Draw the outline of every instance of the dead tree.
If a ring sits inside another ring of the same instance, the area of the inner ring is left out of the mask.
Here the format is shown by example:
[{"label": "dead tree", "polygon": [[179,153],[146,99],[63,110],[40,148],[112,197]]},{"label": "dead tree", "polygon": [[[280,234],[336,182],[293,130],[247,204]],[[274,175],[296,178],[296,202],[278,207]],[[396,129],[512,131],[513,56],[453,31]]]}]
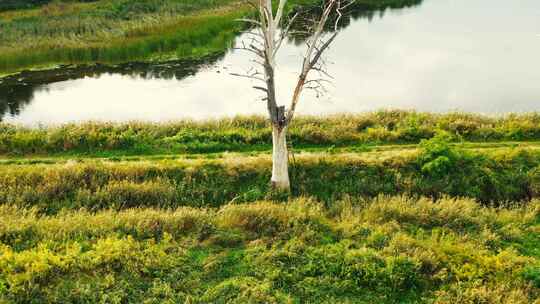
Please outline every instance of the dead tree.
[{"label": "dead tree", "polygon": [[[310,25],[302,27],[308,31],[302,33],[307,36],[306,47],[296,85],[291,98],[289,107],[279,106],[276,99],[275,71],[276,67],[276,56],[284,40],[288,37],[299,14],[287,15],[285,11],[287,0],[247,0],[256,12],[256,18],[243,18],[242,21],[252,25],[252,30],[246,32],[250,37],[247,41],[243,41],[238,49],[250,52],[257,58],[253,61],[258,65],[258,68],[253,68],[245,74],[232,74],[236,76],[246,77],[262,83],[253,88],[264,92],[268,112],[272,127],[273,149],[273,164],[271,182],[274,189],[288,191],[290,190],[290,184],[288,166],[288,153],[286,141],[287,130],[292,121],[303,90],[312,89],[319,93],[324,90],[325,77],[310,79],[310,72],[316,71],[319,76],[329,76],[324,67],[321,57],[335,39],[338,33],[338,25],[343,15],[342,10],[352,2],[345,0],[322,0],[320,15],[308,21]],[[333,32],[326,34],[329,21],[333,22]],[[273,7],[273,3],[278,5]]]}]

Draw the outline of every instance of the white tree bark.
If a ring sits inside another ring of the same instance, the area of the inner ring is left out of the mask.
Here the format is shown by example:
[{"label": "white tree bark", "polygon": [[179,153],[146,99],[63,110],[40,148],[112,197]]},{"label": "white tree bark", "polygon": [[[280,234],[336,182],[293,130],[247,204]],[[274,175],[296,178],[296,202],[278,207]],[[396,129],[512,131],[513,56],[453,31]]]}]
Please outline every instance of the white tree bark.
[{"label": "white tree bark", "polygon": [[286,136],[287,132],[286,128],[282,129],[278,128],[274,126],[272,134],[273,134],[273,138],[272,173],[271,181],[273,188],[278,190],[285,191],[290,191],[290,183],[288,167],[288,152],[286,140]]},{"label": "white tree bark", "polygon": [[[283,22],[287,0],[279,0],[275,13],[272,3],[277,3],[272,0],[247,0],[258,12],[258,19],[243,18],[240,20],[257,26],[258,31],[250,32],[252,39],[247,45],[243,42],[241,49],[251,52],[257,56],[256,63],[262,66],[263,71],[256,70],[245,75],[233,74],[233,75],[246,77],[263,82],[265,86],[253,86],[253,88],[265,92],[268,111],[273,131],[273,163],[271,183],[274,189],[285,191],[290,191],[290,184],[288,168],[288,153],[286,141],[287,130],[292,120],[302,92],[306,84],[314,83],[322,87],[321,80],[314,79],[309,80],[308,75],[312,70],[316,70],[323,74],[327,74],[322,67],[317,66],[320,58],[337,36],[338,24],[342,16],[341,9],[345,8],[344,2],[349,2],[354,0],[325,0],[322,4],[322,14],[319,20],[315,21],[312,27],[311,35],[306,42],[307,46],[297,84],[293,94],[290,106],[287,110],[284,106],[278,106],[276,95],[275,76],[276,63],[275,59],[283,41],[288,35],[291,27],[298,14],[291,17],[287,22]],[[336,12],[337,16],[334,27],[334,32],[328,39],[324,39],[324,28],[332,12]],[[284,25],[281,31],[279,31],[280,25]]]}]

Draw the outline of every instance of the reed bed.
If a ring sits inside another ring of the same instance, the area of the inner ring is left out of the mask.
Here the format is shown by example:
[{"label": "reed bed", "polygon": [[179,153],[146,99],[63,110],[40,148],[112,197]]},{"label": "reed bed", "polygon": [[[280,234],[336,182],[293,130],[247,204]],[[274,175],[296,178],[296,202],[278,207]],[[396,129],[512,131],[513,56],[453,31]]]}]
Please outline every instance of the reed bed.
[{"label": "reed bed", "polygon": [[243,8],[236,6],[224,7],[231,2],[226,0],[218,1],[160,1],[142,0],[140,1],[101,1],[99,6],[91,9],[50,16],[44,15],[14,19],[8,22],[0,23],[0,40],[4,42],[0,48],[0,70],[11,71],[21,68],[53,63],[86,63],[91,62],[114,63],[146,59],[158,53],[162,56],[184,58],[201,56],[211,53],[222,52],[230,46],[241,25],[233,21],[243,14]]}]

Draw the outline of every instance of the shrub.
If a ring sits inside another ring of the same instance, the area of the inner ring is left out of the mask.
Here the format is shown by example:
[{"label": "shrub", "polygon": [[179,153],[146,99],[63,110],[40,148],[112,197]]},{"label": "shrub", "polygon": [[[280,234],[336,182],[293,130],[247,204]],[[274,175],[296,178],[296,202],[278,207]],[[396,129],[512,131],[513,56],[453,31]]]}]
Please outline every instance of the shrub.
[{"label": "shrub", "polygon": [[[516,162],[511,162],[504,165],[496,160],[477,153],[471,153],[449,145],[449,137],[445,135],[440,135],[428,140],[424,140],[421,144],[421,153],[417,160],[418,169],[422,174],[415,186],[418,187],[416,191],[435,197],[445,194],[453,196],[461,196],[474,197],[483,202],[493,202],[518,201],[530,196],[527,189],[531,186],[531,182],[527,176],[519,173],[520,169],[529,171],[534,164],[527,156],[515,155]],[[497,174],[509,169],[505,174]]]},{"label": "shrub", "polygon": [[523,272],[523,278],[531,282],[535,287],[540,288],[540,267],[536,266],[537,267],[530,267],[526,268]]}]

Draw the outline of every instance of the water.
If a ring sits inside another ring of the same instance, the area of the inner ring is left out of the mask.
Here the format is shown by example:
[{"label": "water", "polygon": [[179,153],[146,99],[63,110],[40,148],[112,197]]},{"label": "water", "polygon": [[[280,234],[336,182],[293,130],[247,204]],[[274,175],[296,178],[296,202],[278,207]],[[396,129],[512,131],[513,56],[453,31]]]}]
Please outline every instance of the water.
[{"label": "water", "polygon": [[[297,113],[306,114],[352,113],[387,108],[395,108],[437,112],[457,110],[493,114],[512,112],[540,111],[540,0],[424,0],[421,5],[404,9],[386,11],[371,18],[357,18],[344,28],[327,56],[331,63],[328,68],[333,77],[333,84],[325,96],[318,99],[313,91],[304,94]],[[133,64],[115,68],[95,68],[61,69],[44,73],[28,73],[0,83],[0,112],[4,121],[29,125],[92,120],[119,121],[133,120],[164,121],[185,118],[202,119],[243,114],[265,114],[266,108],[257,91],[250,89],[253,84],[248,80],[231,76],[231,72],[241,72],[251,66],[249,54],[237,51],[231,51],[223,56],[188,62],[173,62],[156,65]],[[299,69],[303,46],[290,42],[284,47],[278,60],[278,98],[282,104],[288,105]]]}]

